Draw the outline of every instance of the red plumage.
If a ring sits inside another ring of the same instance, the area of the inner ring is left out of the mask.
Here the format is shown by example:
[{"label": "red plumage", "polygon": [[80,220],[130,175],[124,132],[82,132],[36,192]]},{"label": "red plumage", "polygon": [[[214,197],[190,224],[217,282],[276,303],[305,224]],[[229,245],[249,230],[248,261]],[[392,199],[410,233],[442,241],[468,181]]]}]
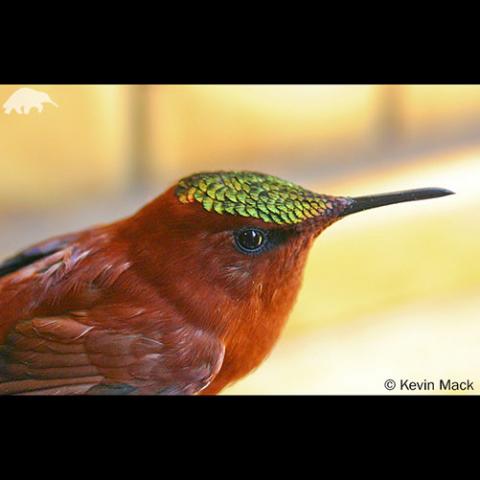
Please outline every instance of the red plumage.
[{"label": "red plumage", "polygon": [[[204,393],[215,393],[259,364],[272,347],[292,305],[299,285],[306,244],[303,240],[280,252],[274,252],[261,263],[232,249],[228,229],[262,223],[258,220],[214,215],[205,211],[198,204],[186,205],[179,203],[172,188],[131,218],[39,244],[35,249],[49,244],[53,253],[0,279],[0,345],[0,393],[34,392],[43,394],[94,393],[196,393],[207,387]],[[278,286],[267,279],[272,275],[283,279]],[[242,261],[256,268],[243,268]]]},{"label": "red plumage", "polygon": [[133,216],[115,223],[52,239],[31,247],[0,266],[0,392],[8,394],[213,394],[257,367],[272,348],[280,333],[297,295],[307,254],[314,239],[324,228],[338,218],[320,216],[298,225],[268,225],[269,231],[281,236],[281,243],[260,255],[245,255],[234,247],[231,233],[246,226],[266,228],[266,223],[259,219],[206,212],[199,203],[179,203],[174,186]]}]

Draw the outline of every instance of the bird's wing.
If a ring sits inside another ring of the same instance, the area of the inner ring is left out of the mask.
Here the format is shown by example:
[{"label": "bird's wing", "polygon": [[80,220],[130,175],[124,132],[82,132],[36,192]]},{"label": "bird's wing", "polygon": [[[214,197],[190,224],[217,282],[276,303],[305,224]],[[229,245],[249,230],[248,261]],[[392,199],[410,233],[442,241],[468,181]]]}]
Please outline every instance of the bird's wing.
[{"label": "bird's wing", "polygon": [[0,394],[46,394],[51,395],[92,394],[194,394],[206,388],[221,367],[224,352],[223,345],[205,334],[198,332],[191,335],[185,331],[171,332],[167,335],[158,334],[150,336],[139,333],[120,331],[89,325],[87,317],[71,315],[37,318],[17,323],[8,335],[0,350]]},{"label": "bird's wing", "polygon": [[70,242],[76,238],[80,234],[70,234],[68,235],[58,236],[31,246],[9,258],[0,263],[0,277],[1,277],[18,270],[33,263],[38,260],[46,257],[62,249]]},{"label": "bird's wing", "polygon": [[29,249],[10,261],[10,268],[17,270],[0,278],[0,394],[194,394],[206,388],[221,368],[225,348],[217,338],[183,321],[164,300],[139,282],[130,269],[130,263],[109,245],[107,236],[103,235],[86,242],[65,241],[37,250]]}]

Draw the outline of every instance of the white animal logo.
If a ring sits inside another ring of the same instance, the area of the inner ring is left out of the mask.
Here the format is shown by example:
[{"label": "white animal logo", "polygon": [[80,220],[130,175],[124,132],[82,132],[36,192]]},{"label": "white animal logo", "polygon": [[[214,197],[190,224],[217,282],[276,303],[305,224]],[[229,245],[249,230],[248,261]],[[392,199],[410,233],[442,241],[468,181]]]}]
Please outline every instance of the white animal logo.
[{"label": "white animal logo", "polygon": [[13,93],[3,105],[4,111],[6,114],[10,114],[13,109],[19,114],[28,114],[32,108],[36,108],[39,112],[43,112],[43,103],[49,103],[57,107],[59,106],[51,99],[47,93],[42,92],[29,88],[24,87],[17,90]]}]

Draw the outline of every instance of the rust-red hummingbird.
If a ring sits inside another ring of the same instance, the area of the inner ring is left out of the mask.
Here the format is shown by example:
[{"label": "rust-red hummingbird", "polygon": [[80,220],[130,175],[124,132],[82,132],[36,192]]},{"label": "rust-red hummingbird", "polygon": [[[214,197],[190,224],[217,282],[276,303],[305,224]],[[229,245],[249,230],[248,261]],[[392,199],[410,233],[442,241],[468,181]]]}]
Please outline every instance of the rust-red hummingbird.
[{"label": "rust-red hummingbird", "polygon": [[252,172],[215,172],[193,175],[182,180],[132,216],[111,224],[57,237],[32,246],[0,264],[0,394],[214,394],[248,373],[262,362],[277,340],[297,296],[308,251],[314,240],[328,225],[349,214],[384,205],[450,195],[450,190],[431,188],[352,198],[316,194],[279,178]]}]

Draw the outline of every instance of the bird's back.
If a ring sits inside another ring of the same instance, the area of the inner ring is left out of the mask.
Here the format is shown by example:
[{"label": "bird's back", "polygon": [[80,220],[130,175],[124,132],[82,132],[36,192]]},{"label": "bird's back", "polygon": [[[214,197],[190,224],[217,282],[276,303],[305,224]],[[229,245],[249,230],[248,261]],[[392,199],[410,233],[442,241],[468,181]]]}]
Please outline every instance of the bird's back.
[{"label": "bird's back", "polygon": [[[155,289],[137,277],[128,255],[128,247],[116,238],[114,228],[100,228],[55,238],[31,247],[0,264],[0,390],[0,394],[69,394],[196,393],[205,387],[220,368],[223,357],[223,345],[207,334],[185,324],[172,306],[156,294]],[[192,348],[188,351],[181,350],[185,343]]]}]

